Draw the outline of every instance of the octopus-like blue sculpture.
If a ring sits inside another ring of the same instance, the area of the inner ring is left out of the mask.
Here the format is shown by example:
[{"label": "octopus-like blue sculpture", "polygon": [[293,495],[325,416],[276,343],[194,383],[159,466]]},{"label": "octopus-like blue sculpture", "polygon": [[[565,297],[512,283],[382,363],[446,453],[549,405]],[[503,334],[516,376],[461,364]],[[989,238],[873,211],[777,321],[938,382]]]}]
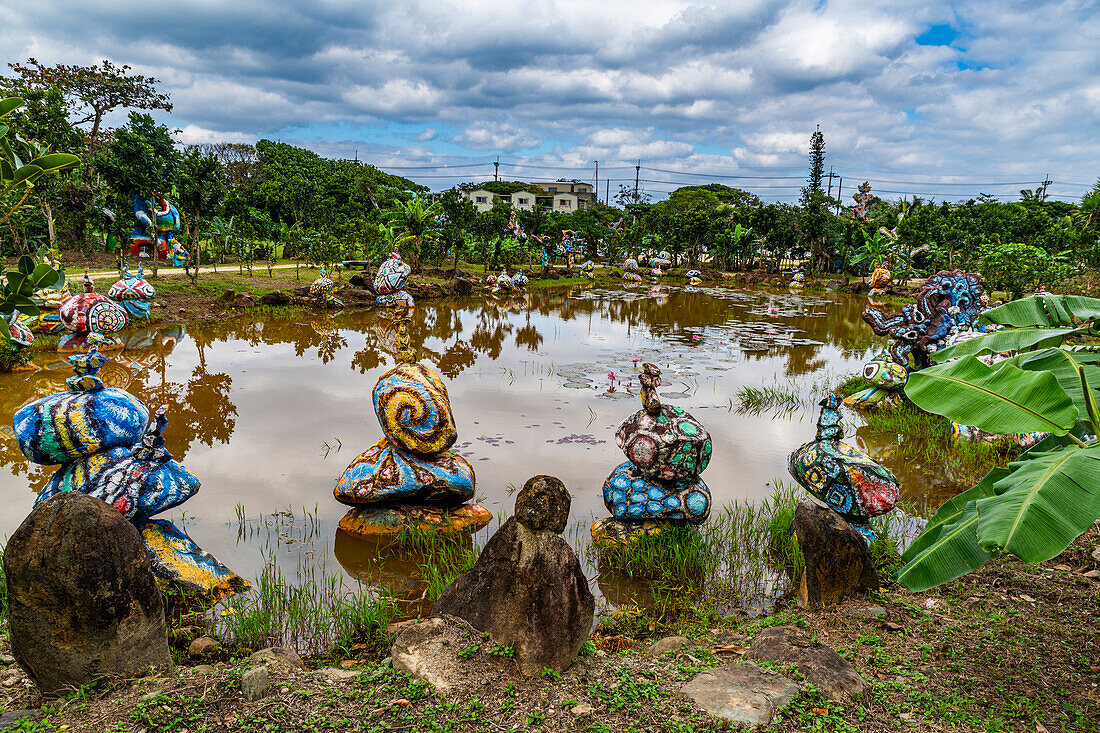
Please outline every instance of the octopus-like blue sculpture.
[{"label": "octopus-like blue sculpture", "polygon": [[130,252],[132,256],[139,257],[145,249],[149,250],[148,256],[171,260],[172,266],[183,266],[186,262],[188,253],[182,247],[175,237],[175,233],[179,230],[181,223],[180,215],[175,206],[165,199],[160,197],[150,200],[134,195],[133,200],[134,217],[139,221],[130,234],[132,243]]},{"label": "octopus-like blue sculpture", "polygon": [[871,544],[876,538],[868,520],[892,510],[899,499],[899,482],[891,472],[862,451],[843,443],[844,431],[840,412],[841,400],[836,394],[830,394],[820,402],[821,410],[818,420],[816,437],[790,454],[788,464],[789,473],[806,490],[838,513]]}]

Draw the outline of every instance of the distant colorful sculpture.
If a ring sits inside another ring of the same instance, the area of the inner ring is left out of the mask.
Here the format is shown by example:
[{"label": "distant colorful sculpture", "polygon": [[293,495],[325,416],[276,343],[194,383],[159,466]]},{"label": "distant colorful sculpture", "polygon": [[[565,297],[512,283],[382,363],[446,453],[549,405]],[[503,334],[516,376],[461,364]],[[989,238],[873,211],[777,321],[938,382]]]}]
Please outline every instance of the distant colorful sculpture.
[{"label": "distant colorful sculpture", "polygon": [[[412,299],[399,302],[393,310],[398,332],[395,357],[399,363],[380,377],[373,390],[374,409],[384,436],[349,464],[333,488],[336,501],[355,507],[339,522],[342,529],[356,535],[394,534],[410,527],[460,533],[478,529],[492,518],[484,507],[469,502],[474,496],[475,478],[473,467],[466,459],[450,450],[458,436],[446,388],[438,374],[426,365],[416,363],[410,345],[407,327]],[[393,258],[381,267],[374,283],[385,280],[393,287],[400,287],[404,280],[390,278]]]},{"label": "distant colorful sculpture", "polygon": [[890,360],[883,358],[867,363],[864,367],[862,376],[870,382],[873,386],[844,398],[844,403],[853,408],[894,407],[899,403],[901,391],[908,380],[908,369]]},{"label": "distant colorful sculpture", "polygon": [[115,282],[108,291],[108,297],[123,307],[133,319],[146,320],[150,318],[151,307],[156,295],[155,288],[143,277],[143,265],[139,263],[137,276],[132,275],[129,269],[125,269],[123,278]]},{"label": "distant colorful sculpture", "polygon": [[941,271],[930,277],[918,292],[915,302],[904,306],[901,313],[888,315],[878,308],[867,308],[862,315],[876,335],[894,338],[890,353],[895,363],[909,369],[912,358],[912,368],[921,369],[932,364],[930,355],[945,345],[948,338],[955,334],[972,328],[983,308],[984,289],[977,274],[954,271]]},{"label": "distant colorful sculpture", "polygon": [[584,241],[578,232],[571,230],[562,230],[562,243],[561,247],[562,253],[566,260],[568,269],[572,269],[576,257],[582,254]]},{"label": "distant colorful sculpture", "polygon": [[89,350],[88,336],[93,333],[110,337],[98,342],[98,348],[100,352],[122,348],[122,341],[110,335],[122,330],[129,324],[129,316],[127,310],[103,295],[95,292],[93,284],[87,271],[83,278],[84,292],[67,298],[62,304],[59,310],[60,323],[71,333],[59,340],[58,353],[69,353]]},{"label": "distant colorful sculpture", "polygon": [[377,272],[373,282],[373,288],[377,295],[376,302],[380,305],[393,305],[402,304],[409,309],[413,308],[413,298],[403,289],[411,274],[411,267],[402,260],[398,251],[394,250],[388,259],[383,262]]},{"label": "distant colorful sculpture", "polygon": [[642,278],[638,271],[639,267],[637,261],[632,257],[628,257],[624,262],[622,268],[623,272],[622,279],[629,282],[640,282]]},{"label": "distant colorful sculpture", "polygon": [[805,275],[803,267],[799,266],[794,270],[789,287],[797,289],[803,287],[805,283]]},{"label": "distant colorful sculpture", "polygon": [[702,283],[701,276],[701,271],[694,269],[687,271],[686,276],[688,277],[690,285],[698,285]]},{"label": "distant colorful sculpture", "polygon": [[210,602],[249,588],[249,584],[201,550],[188,536],[169,522],[150,518],[182,503],[198,492],[201,483],[165,449],[162,432],[167,422],[163,405],[152,415],[143,403],[123,390],[105,387],[97,372],[109,361],[96,349],[102,337],[94,333],[89,338],[90,352],[69,357],[75,374],[67,379],[68,391],[50,395],[24,406],[13,416],[13,428],[20,450],[29,460],[42,465],[61,465],[37,497],[36,504],[64,491],[80,491],[112,505],[139,529],[148,545],[155,575],[162,587],[172,586],[188,595]]},{"label": "distant colorful sculpture", "polygon": [[311,285],[309,291],[310,298],[328,305],[343,307],[344,303],[334,296],[338,286],[327,276],[327,269],[325,264],[322,264],[320,269],[319,276]]},{"label": "distant colorful sculpture", "polygon": [[509,218],[508,226],[508,230],[512,232],[515,237],[522,240],[526,237],[525,232],[521,224],[517,218],[516,212],[512,211]]},{"label": "distant colorful sculpture", "polygon": [[491,292],[495,295],[508,295],[514,290],[514,281],[507,273],[507,269],[502,269],[501,273],[496,278]]},{"label": "distant colorful sculpture", "polygon": [[[176,239],[175,234],[180,228],[180,216],[178,210],[164,198],[158,197],[151,201],[135,195],[133,199],[134,215],[139,223],[131,232],[132,245],[130,252],[131,256],[139,257],[143,254],[164,259],[170,258],[172,266],[181,266],[186,263],[188,254]],[[154,238],[157,244],[154,248]]]},{"label": "distant colorful sculpture", "polygon": [[662,250],[654,257],[649,260],[652,267],[652,273],[654,277],[662,277],[665,269],[671,266],[672,262],[670,252]]},{"label": "distant colorful sculpture", "polygon": [[582,264],[580,268],[582,275],[591,280],[595,280],[595,265],[593,261],[589,259]]},{"label": "distant colorful sculpture", "polygon": [[856,202],[856,206],[853,211],[854,218],[864,221],[870,221],[868,209],[872,199],[870,183],[866,181],[858,187],[857,193],[853,194],[853,198]]},{"label": "distant colorful sculpture", "polygon": [[820,402],[822,409],[818,418],[816,438],[791,453],[788,462],[788,469],[793,478],[811,494],[831,507],[862,535],[868,545],[874,542],[876,536],[869,523],[869,518],[881,515],[893,509],[899,498],[899,482],[893,474],[860,450],[841,442],[844,432],[840,411],[841,400],[836,394],[830,394]]},{"label": "distant colorful sculpture", "polygon": [[661,385],[660,370],[655,364],[645,363],[639,376],[643,409],[627,418],[616,431],[616,442],[629,460],[615,468],[603,485],[604,504],[614,517],[594,523],[591,530],[594,543],[605,546],[628,545],[645,535],[659,532],[662,526],[703,523],[709,515],[711,499],[710,491],[699,475],[708,466],[712,453],[712,444],[709,433],[701,423],[680,407],[661,404],[656,389]]},{"label": "distant colorful sculpture", "polygon": [[621,234],[625,231],[624,219],[621,218],[615,222],[607,222],[606,224],[611,230]]}]

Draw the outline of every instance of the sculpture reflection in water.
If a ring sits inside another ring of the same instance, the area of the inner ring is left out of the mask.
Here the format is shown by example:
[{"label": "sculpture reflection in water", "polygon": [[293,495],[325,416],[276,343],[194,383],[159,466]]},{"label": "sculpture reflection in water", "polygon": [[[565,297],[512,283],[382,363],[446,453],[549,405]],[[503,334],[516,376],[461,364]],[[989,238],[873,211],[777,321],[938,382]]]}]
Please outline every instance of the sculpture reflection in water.
[{"label": "sculpture reflection in water", "polygon": [[[464,534],[484,526],[492,516],[482,505],[467,502],[473,498],[475,482],[474,470],[467,460],[450,450],[458,436],[445,384],[429,366],[417,363],[409,346],[408,321],[413,299],[401,290],[408,278],[408,269],[396,253],[379,269],[375,290],[392,297],[397,336],[394,348],[398,364],[380,377],[372,393],[375,412],[385,436],[351,462],[337,482],[333,492],[336,500],[354,507],[340,522],[340,527],[351,534],[368,536],[395,534],[409,529]],[[381,279],[388,293],[378,288]]]},{"label": "sculpture reflection in water", "polygon": [[167,423],[166,407],[159,407],[151,416],[147,406],[127,392],[106,386],[97,374],[109,359],[97,351],[98,334],[91,334],[89,353],[70,357],[75,374],[66,380],[69,390],[39,399],[16,411],[12,425],[21,452],[32,462],[48,466],[61,464],[39,494],[36,504],[60,492],[76,490],[100,499],[116,508],[140,531],[148,547],[153,570],[162,589],[208,603],[247,589],[250,585],[207,553],[171,522],[153,517],[186,501],[199,490],[199,481],[166,450],[162,433]]},{"label": "sculpture reflection in water", "polygon": [[614,517],[594,522],[591,531],[594,543],[602,548],[628,546],[648,535],[659,533],[663,527],[701,524],[709,517],[711,499],[710,491],[699,475],[710,464],[712,445],[709,433],[701,423],[680,407],[661,404],[656,390],[661,383],[659,367],[646,362],[639,377],[643,409],[626,419],[616,431],[616,442],[629,459],[614,469],[603,485],[604,504]]}]

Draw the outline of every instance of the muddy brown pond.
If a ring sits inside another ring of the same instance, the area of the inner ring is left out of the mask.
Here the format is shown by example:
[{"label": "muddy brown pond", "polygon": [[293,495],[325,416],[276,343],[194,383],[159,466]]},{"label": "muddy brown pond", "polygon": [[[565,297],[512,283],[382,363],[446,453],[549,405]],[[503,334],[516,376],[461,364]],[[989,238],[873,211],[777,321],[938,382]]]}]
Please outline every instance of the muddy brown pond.
[{"label": "muddy brown pond", "polygon": [[[565,535],[583,557],[592,519],[608,515],[600,496],[603,480],[624,458],[614,442],[614,429],[639,406],[636,373],[640,362],[655,362],[663,369],[661,398],[691,411],[713,435],[714,456],[703,477],[712,491],[715,511],[731,501],[757,501],[770,495],[777,481],[788,483],[786,455],[814,434],[817,403],[827,389],[858,370],[879,346],[860,317],[865,299],[738,289],[651,287],[631,291],[578,288],[532,292],[505,303],[471,299],[419,303],[414,311],[410,337],[420,359],[435,366],[445,377],[460,435],[454,449],[469,458],[477,473],[477,497],[498,517],[511,514],[514,490],[535,473],[559,476],[573,494],[571,524]],[[374,548],[336,536],[336,525],[347,508],[334,501],[331,488],[348,462],[381,436],[370,393],[378,376],[393,364],[387,314],[370,311],[254,322],[249,319],[202,325],[157,325],[124,333],[127,349],[99,373],[110,386],[126,389],[151,406],[169,405],[166,446],[203,484],[195,498],[165,516],[180,523],[198,543],[247,579],[256,577],[273,546],[294,565],[312,564],[370,582],[399,582],[416,569],[399,561],[368,571]],[[69,364],[57,356],[37,358],[40,372],[0,375],[0,538],[6,539],[24,518],[53,469],[29,463],[19,452],[11,432],[11,415],[29,401],[63,389]],[[899,475],[905,497],[935,505],[961,488],[944,477],[942,467],[914,465],[894,456],[892,441],[869,442],[858,416],[846,411],[850,439]],[[776,412],[739,412],[738,388],[749,386],[794,390],[801,400]],[[496,520],[474,540],[481,544],[500,523]]]}]

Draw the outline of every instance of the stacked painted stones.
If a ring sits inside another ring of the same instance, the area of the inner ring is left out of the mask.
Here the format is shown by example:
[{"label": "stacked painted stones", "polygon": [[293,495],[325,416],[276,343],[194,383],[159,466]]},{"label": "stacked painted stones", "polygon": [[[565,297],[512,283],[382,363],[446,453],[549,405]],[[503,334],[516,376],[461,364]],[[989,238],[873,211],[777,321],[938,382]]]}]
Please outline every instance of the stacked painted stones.
[{"label": "stacked painted stones", "polygon": [[378,293],[405,295],[393,301],[398,333],[395,349],[398,365],[381,375],[372,392],[374,408],[384,436],[354,460],[337,480],[333,494],[339,502],[355,507],[340,521],[340,528],[353,535],[372,536],[398,533],[407,528],[434,529],[458,533],[475,530],[488,523],[492,515],[479,504],[468,503],[474,496],[475,474],[468,460],[450,450],[458,435],[447,391],[439,375],[427,365],[416,363],[408,344],[407,321],[412,299],[400,289],[409,273],[399,257],[384,262],[374,282]]},{"label": "stacked painted stones", "polygon": [[656,389],[661,384],[659,367],[646,362],[639,377],[643,409],[626,419],[616,431],[616,441],[629,460],[615,468],[603,485],[604,504],[613,515],[611,519],[597,521],[592,528],[593,540],[600,545],[628,544],[632,540],[671,524],[701,524],[709,515],[711,499],[709,490],[699,475],[708,465],[712,454],[712,443],[707,429],[682,408],[661,404]]},{"label": "stacked painted stones", "polygon": [[637,261],[632,257],[625,259],[622,268],[623,272],[622,279],[629,282],[638,282],[642,279],[638,272],[639,267]]},{"label": "stacked painted stones", "polygon": [[135,319],[146,320],[150,318],[151,307],[156,295],[155,288],[143,277],[143,266],[139,264],[137,276],[132,275],[128,268],[124,272],[124,277],[114,283],[108,291],[108,297],[119,304],[128,312],[129,316]]},{"label": "stacked painted stones", "polygon": [[83,352],[90,350],[89,334],[95,333],[107,337],[97,342],[97,349],[102,352],[122,348],[122,341],[109,335],[123,330],[129,323],[129,315],[125,309],[105,296],[94,291],[94,286],[87,272],[84,276],[84,292],[65,299],[60,307],[59,314],[61,323],[70,333],[60,340],[58,348],[59,353]]},{"label": "stacked painted stones", "polygon": [[412,297],[403,289],[411,274],[411,267],[402,260],[399,253],[395,250],[387,260],[380,266],[373,283],[373,288],[377,295],[376,302],[380,305],[392,305],[403,304],[409,308],[413,305]]},{"label": "stacked painted stones", "polygon": [[60,465],[36,499],[36,504],[64,491],[77,491],[97,498],[114,507],[141,532],[149,548],[154,572],[163,588],[169,586],[205,600],[216,600],[248,588],[248,584],[206,553],[170,522],[151,518],[184,502],[197,492],[201,483],[165,449],[162,432],[167,422],[163,406],[151,416],[147,407],[129,393],[105,386],[97,374],[108,359],[97,351],[97,342],[103,338],[94,332],[90,338],[91,351],[68,358],[76,374],[67,380],[68,391],[51,395],[26,405],[14,414],[13,428],[20,449],[29,460],[44,465]]},{"label": "stacked painted stones", "polygon": [[595,279],[595,265],[593,261],[589,259],[582,264],[580,268],[582,275],[589,279]]},{"label": "stacked painted stones", "polygon": [[506,269],[503,269],[495,281],[491,292],[496,295],[506,295],[511,293],[514,288],[514,283],[513,278],[509,276]]},{"label": "stacked painted stones", "polygon": [[513,277],[512,280],[514,288],[518,290],[526,287],[529,282],[529,278],[522,271],[518,271]]},{"label": "stacked painted stones", "polygon": [[899,499],[899,482],[891,472],[862,451],[841,442],[844,432],[840,410],[841,400],[836,394],[830,394],[820,402],[822,408],[817,424],[816,438],[791,453],[788,462],[789,472],[803,488],[837,512],[870,544],[874,542],[875,536],[868,520],[892,510]]},{"label": "stacked painted stones", "polygon": [[344,303],[335,297],[336,285],[331,279],[327,277],[327,270],[326,265],[322,264],[318,278],[310,285],[309,294],[310,298],[321,302],[328,305],[342,306]]}]

